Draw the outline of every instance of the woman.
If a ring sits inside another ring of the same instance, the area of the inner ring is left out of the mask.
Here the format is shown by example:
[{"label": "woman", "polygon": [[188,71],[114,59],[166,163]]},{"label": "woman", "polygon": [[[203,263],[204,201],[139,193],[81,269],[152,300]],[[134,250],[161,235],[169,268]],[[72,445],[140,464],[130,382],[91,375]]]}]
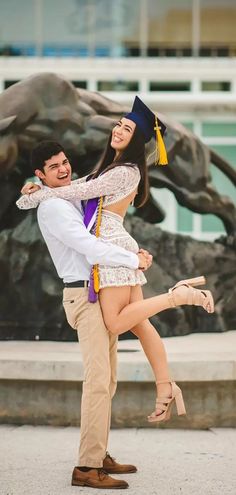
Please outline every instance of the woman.
[{"label": "woman", "polygon": [[[74,181],[71,186],[43,190],[22,198],[18,202],[18,206],[22,208],[36,207],[39,202],[50,197],[61,197],[68,200],[78,199],[87,199],[100,196],[104,197],[100,233],[101,238],[105,241],[113,242],[134,252],[138,252],[138,245],[123,227],[123,219],[130,203],[134,201],[137,207],[142,206],[146,201],[148,194],[148,178],[145,160],[145,142],[150,140],[154,132],[154,126],[160,142],[160,130],[157,125],[154,114],[136,97],[132,111],[119,121],[114,128],[102,159],[91,181]],[[169,419],[172,405],[175,400],[179,414],[185,414],[185,409],[180,388],[170,380],[165,350],[162,342],[158,334],[147,318],[163,310],[183,304],[201,305],[209,312],[214,312],[213,300],[210,292],[193,289],[191,285],[199,285],[204,283],[204,276],[188,281],[181,281],[167,293],[144,300],[141,287],[147,281],[140,270],[135,271],[122,267],[113,268],[100,265],[99,269],[100,279],[100,286],[99,297],[105,323],[108,330],[118,335],[130,329],[138,336],[154,372],[157,386],[157,398],[155,411],[148,417],[149,421],[160,421]],[[28,192],[31,186],[27,185],[22,192]],[[161,132],[164,133],[165,127],[159,122],[161,126]]]}]

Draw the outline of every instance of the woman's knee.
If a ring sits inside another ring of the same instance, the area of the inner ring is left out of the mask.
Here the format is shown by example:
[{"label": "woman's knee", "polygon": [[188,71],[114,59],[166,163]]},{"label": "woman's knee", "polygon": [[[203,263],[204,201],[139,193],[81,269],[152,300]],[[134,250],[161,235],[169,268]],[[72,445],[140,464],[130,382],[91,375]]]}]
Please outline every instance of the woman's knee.
[{"label": "woman's knee", "polygon": [[119,315],[122,310],[129,304],[130,300],[130,294],[131,290],[129,286],[125,287],[110,287],[103,289],[101,289],[99,297],[100,302],[104,321],[106,327],[109,332],[114,335],[118,335],[121,329],[119,323]]},{"label": "woman's knee", "polygon": [[103,320],[106,328],[112,335],[117,336],[119,333],[119,329],[118,320],[117,316],[118,316],[116,312],[113,312],[103,311]]},{"label": "woman's knee", "polygon": [[131,329],[131,332],[139,338],[139,337],[144,335],[145,332],[149,332],[152,325],[149,321],[150,320],[145,320]]},{"label": "woman's knee", "polygon": [[119,328],[116,322],[115,317],[114,319],[108,318],[104,318],[104,322],[107,329],[110,333],[114,335],[118,335],[119,333]]}]

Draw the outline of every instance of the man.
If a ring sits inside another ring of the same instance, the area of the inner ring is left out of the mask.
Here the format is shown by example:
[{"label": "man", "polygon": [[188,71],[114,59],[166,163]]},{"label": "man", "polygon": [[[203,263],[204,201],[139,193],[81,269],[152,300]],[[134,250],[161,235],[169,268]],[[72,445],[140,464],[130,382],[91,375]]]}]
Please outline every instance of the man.
[{"label": "man", "polygon": [[[96,264],[104,264],[114,266],[124,265],[133,269],[139,268],[146,269],[150,266],[152,257],[144,250],[137,255],[112,244],[105,243],[89,233],[84,226],[82,209],[80,199],[72,203],[58,198],[50,198],[40,204],[37,213],[39,226],[46,243],[59,276],[64,281],[63,304],[69,323],[78,333],[84,366],[84,378],[81,408],[81,429],[79,455],[79,466],[74,468],[72,476],[72,485],[100,488],[128,488],[127,481],[113,479],[109,474],[120,474],[133,472],[137,470],[135,466],[118,464],[107,452],[107,446],[111,415],[111,400],[114,395],[116,388],[117,337],[109,333],[104,324],[99,302],[92,304],[88,302],[88,284],[91,265]],[[71,185],[71,166],[62,146],[54,142],[46,141],[39,144],[32,152],[32,163],[37,177],[49,188]],[[21,192],[30,192],[30,186],[25,186]]]}]

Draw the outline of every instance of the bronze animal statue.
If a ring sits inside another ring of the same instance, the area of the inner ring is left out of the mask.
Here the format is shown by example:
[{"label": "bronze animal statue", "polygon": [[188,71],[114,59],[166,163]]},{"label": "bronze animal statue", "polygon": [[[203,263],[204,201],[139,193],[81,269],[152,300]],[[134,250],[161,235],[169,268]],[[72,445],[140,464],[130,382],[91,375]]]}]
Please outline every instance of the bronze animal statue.
[{"label": "bronze animal statue", "polygon": [[[0,176],[8,176],[15,168],[22,179],[32,174],[29,168],[29,152],[36,143],[45,139],[54,139],[62,143],[70,155],[75,171],[81,176],[90,172],[102,151],[114,121],[127,110],[119,104],[111,101],[101,95],[84,90],[78,90],[68,81],[57,74],[45,73],[32,76],[12,86],[0,94]],[[221,218],[228,234],[235,232],[236,228],[236,209],[232,201],[227,197],[221,195],[212,185],[210,171],[211,162],[222,171],[232,182],[236,185],[236,171],[223,159],[205,145],[187,129],[161,114],[161,118],[167,126],[168,130],[166,141],[170,165],[166,167],[155,167],[150,161],[150,185],[154,187],[165,187],[173,191],[179,203],[193,211],[200,213],[211,213]],[[149,201],[137,214],[150,222],[156,223],[164,219],[164,211],[151,197]]]}]

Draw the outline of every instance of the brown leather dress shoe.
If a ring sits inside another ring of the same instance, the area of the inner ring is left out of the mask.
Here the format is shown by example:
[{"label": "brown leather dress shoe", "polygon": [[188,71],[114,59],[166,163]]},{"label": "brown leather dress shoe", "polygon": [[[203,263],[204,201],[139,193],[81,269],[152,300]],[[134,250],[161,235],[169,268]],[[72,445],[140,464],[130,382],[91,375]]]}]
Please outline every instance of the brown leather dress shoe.
[{"label": "brown leather dress shoe", "polygon": [[117,463],[114,458],[113,459],[107,451],[105,458],[103,462],[103,468],[107,473],[112,474],[119,474],[132,473],[137,472],[137,468],[134,465],[122,464]]},{"label": "brown leather dress shoe", "polygon": [[85,486],[94,488],[109,489],[124,489],[129,487],[128,482],[121,480],[117,480],[109,476],[103,468],[93,468],[86,472],[80,470],[79,467],[75,467],[73,471],[72,478],[72,486]]}]

